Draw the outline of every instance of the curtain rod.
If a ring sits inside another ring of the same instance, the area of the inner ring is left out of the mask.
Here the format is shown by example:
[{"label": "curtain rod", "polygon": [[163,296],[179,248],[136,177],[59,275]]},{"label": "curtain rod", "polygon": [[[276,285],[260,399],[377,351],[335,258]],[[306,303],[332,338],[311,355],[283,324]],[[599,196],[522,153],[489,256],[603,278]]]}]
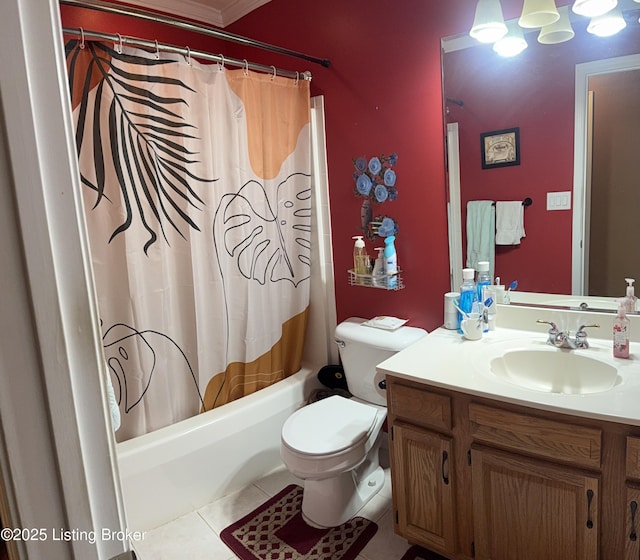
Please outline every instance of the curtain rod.
[{"label": "curtain rod", "polygon": [[197,50],[193,50],[188,47],[182,47],[134,37],[106,33],[80,28],[71,28],[63,27],[63,32],[68,35],[74,35],[82,38],[107,40],[123,46],[128,45],[158,51],[170,52],[183,55],[187,58],[193,57],[228,65],[270,73],[278,76],[311,81],[313,76],[310,71],[298,72],[285,70],[274,67],[223,56],[219,54],[213,54]]},{"label": "curtain rod", "polygon": [[163,24],[210,36],[244,45],[299,58],[327,67],[331,64],[329,60],[312,56],[231,33],[200,24],[193,23],[186,20],[173,18],[130,7],[119,6],[96,0],[59,0],[59,4],[63,4],[82,7],[136,18]]}]

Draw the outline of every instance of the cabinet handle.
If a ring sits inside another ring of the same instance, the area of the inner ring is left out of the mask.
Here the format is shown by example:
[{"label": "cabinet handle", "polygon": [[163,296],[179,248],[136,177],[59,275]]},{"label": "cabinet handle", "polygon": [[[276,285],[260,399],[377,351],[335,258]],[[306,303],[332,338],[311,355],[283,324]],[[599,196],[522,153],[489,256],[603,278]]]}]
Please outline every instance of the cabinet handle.
[{"label": "cabinet handle", "polygon": [[445,469],[448,459],[448,453],[445,449],[442,454],[442,477],[445,484],[446,485],[450,484],[449,483],[449,478],[445,471]]},{"label": "cabinet handle", "polygon": [[637,540],[637,534],[635,528],[635,516],[637,511],[638,505],[636,501],[632,501],[630,505],[631,519],[631,531],[629,537],[630,540],[634,542]]},{"label": "cabinet handle", "polygon": [[587,518],[586,527],[590,529],[593,528],[593,522],[591,519],[591,504],[594,496],[594,492],[590,489],[588,489],[586,495],[587,493]]}]

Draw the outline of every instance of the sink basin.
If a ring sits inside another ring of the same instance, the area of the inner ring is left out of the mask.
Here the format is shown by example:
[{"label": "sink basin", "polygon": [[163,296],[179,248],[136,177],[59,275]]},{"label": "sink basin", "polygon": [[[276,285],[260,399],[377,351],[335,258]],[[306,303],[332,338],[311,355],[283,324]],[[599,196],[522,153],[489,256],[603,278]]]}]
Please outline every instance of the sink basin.
[{"label": "sink basin", "polygon": [[506,350],[502,355],[491,360],[490,365],[492,373],[506,381],[528,389],[550,393],[573,394],[584,394],[604,392],[612,388],[619,380],[617,368],[600,360],[570,351],[550,348],[546,348]]}]

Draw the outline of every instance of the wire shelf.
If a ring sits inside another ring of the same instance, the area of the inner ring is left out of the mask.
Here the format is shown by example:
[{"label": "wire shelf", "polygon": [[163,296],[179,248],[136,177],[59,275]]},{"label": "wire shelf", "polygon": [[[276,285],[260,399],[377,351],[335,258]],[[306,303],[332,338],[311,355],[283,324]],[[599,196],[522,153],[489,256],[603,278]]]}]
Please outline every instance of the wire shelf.
[{"label": "wire shelf", "polygon": [[358,274],[352,269],[348,269],[349,279],[349,285],[354,286],[361,286],[382,289],[390,291],[396,291],[404,288],[403,280],[400,269],[397,274],[389,276],[374,276],[370,274]]}]

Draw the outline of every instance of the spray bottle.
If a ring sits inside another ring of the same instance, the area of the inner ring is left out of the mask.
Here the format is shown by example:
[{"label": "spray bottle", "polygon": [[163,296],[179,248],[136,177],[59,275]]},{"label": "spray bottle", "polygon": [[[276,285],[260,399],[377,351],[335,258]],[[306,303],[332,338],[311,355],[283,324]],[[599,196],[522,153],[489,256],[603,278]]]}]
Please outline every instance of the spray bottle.
[{"label": "spray bottle", "polygon": [[392,235],[385,238],[384,258],[385,268],[385,273],[388,277],[388,288],[395,288],[397,285],[397,280],[396,276],[398,272],[396,251],[394,243],[396,237]]}]

